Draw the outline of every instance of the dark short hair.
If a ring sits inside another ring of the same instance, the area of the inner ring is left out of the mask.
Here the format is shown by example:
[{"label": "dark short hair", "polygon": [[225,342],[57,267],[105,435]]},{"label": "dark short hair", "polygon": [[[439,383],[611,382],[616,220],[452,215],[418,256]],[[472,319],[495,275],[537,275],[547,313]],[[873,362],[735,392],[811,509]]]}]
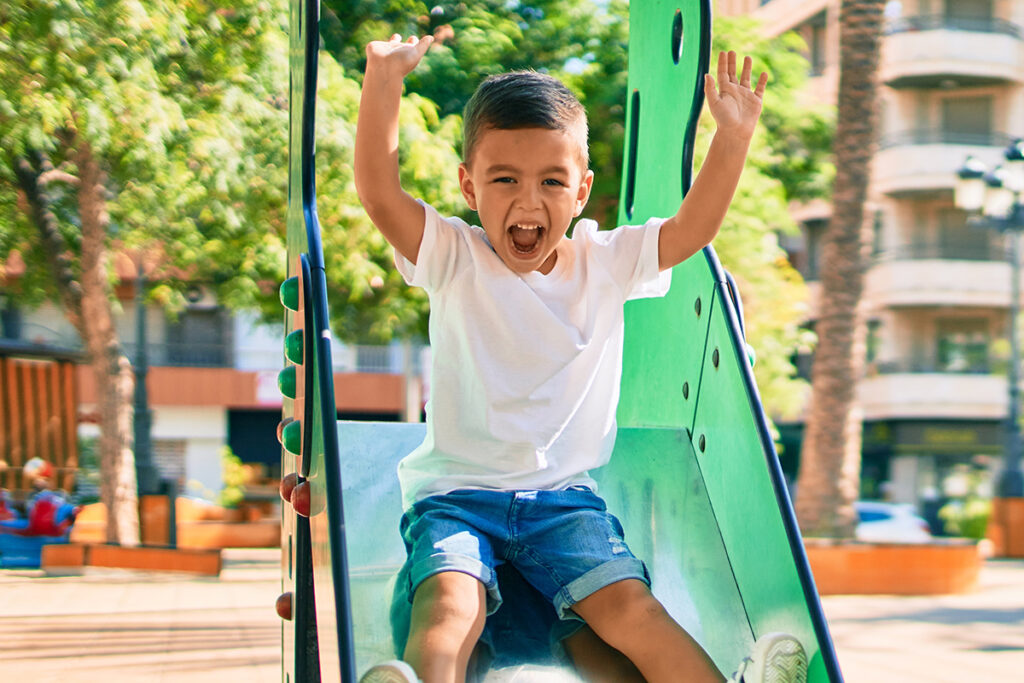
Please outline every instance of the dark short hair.
[{"label": "dark short hair", "polygon": [[544,128],[580,135],[580,161],[585,169],[589,162],[587,143],[587,122],[585,110],[573,93],[559,80],[551,76],[532,71],[515,71],[488,77],[478,87],[465,107],[463,127],[463,161],[468,163],[482,132],[488,128],[507,130],[526,128]]}]

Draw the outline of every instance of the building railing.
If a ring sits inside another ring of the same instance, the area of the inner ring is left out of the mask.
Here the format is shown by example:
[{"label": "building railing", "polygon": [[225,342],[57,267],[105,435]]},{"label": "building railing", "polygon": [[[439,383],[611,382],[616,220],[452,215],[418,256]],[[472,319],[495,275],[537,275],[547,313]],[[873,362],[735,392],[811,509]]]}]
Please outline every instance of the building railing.
[{"label": "building railing", "polygon": [[[227,344],[149,343],[147,347],[149,365],[153,367],[202,367],[225,368],[238,367],[263,370],[278,369],[284,364],[283,351],[264,347],[235,347]],[[407,362],[402,346],[339,345],[333,350],[332,359],[335,372],[352,372],[390,374],[403,374],[407,371],[416,374],[421,373],[421,346],[413,346]],[[134,360],[136,353],[135,343],[123,343],[123,348],[129,359]]]},{"label": "building railing", "polygon": [[1015,138],[1009,134],[996,132],[988,133],[971,133],[932,128],[923,128],[884,134],[881,138],[879,146],[883,149],[900,146],[915,145],[940,144],[977,146],[1004,147],[1008,146]]},{"label": "building railing", "polygon": [[938,243],[917,243],[899,246],[878,252],[873,257],[875,262],[897,261],[904,260],[929,260],[934,259],[945,260],[995,262],[1003,262],[1007,260],[1008,252],[1005,247],[993,244],[977,243]]},{"label": "building railing", "polygon": [[887,21],[883,32],[887,35],[909,32],[940,30],[948,30],[1009,35],[1019,39],[1024,38],[1024,28],[1008,20],[997,18],[980,18],[954,17],[943,15],[931,14],[893,18]]},{"label": "building railing", "polygon": [[998,369],[998,361],[989,357],[973,357],[967,354],[955,357],[952,353],[949,357],[941,358],[933,356],[893,359],[870,362],[870,369],[879,375],[902,374],[953,374],[986,375],[994,374]]}]

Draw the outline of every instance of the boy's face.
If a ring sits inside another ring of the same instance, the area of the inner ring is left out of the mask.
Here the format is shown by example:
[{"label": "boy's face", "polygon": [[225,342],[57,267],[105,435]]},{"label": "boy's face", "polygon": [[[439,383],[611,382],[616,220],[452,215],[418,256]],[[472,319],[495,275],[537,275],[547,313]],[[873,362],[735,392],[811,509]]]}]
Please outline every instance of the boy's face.
[{"label": "boy's face", "polygon": [[482,226],[496,253],[511,270],[521,273],[537,270],[545,274],[551,271],[557,258],[555,249],[564,236],[572,220],[581,213],[589,197],[593,181],[593,172],[583,168],[578,140],[565,131],[540,128],[502,129],[489,128],[481,132],[470,160],[459,167],[460,186],[470,208],[478,212]]}]

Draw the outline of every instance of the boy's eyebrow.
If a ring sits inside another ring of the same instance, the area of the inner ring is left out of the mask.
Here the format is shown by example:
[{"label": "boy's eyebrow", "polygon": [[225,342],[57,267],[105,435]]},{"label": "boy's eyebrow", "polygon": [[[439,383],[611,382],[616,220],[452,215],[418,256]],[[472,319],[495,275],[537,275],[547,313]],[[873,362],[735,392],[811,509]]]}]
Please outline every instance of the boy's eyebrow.
[{"label": "boy's eyebrow", "polygon": [[[487,174],[498,172],[519,172],[521,169],[513,165],[507,164],[495,164],[488,167],[486,170]],[[567,166],[556,164],[540,170],[540,174],[559,173],[569,174],[569,170]]]}]

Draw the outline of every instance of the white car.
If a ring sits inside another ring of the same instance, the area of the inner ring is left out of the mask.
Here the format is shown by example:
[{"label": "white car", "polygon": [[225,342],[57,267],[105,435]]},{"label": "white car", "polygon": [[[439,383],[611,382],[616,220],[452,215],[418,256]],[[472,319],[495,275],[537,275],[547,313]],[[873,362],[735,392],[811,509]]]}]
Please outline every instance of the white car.
[{"label": "white car", "polygon": [[855,531],[857,540],[879,543],[926,543],[932,540],[928,523],[916,513],[912,505],[888,503],[875,501],[858,501],[854,504],[860,519]]}]

